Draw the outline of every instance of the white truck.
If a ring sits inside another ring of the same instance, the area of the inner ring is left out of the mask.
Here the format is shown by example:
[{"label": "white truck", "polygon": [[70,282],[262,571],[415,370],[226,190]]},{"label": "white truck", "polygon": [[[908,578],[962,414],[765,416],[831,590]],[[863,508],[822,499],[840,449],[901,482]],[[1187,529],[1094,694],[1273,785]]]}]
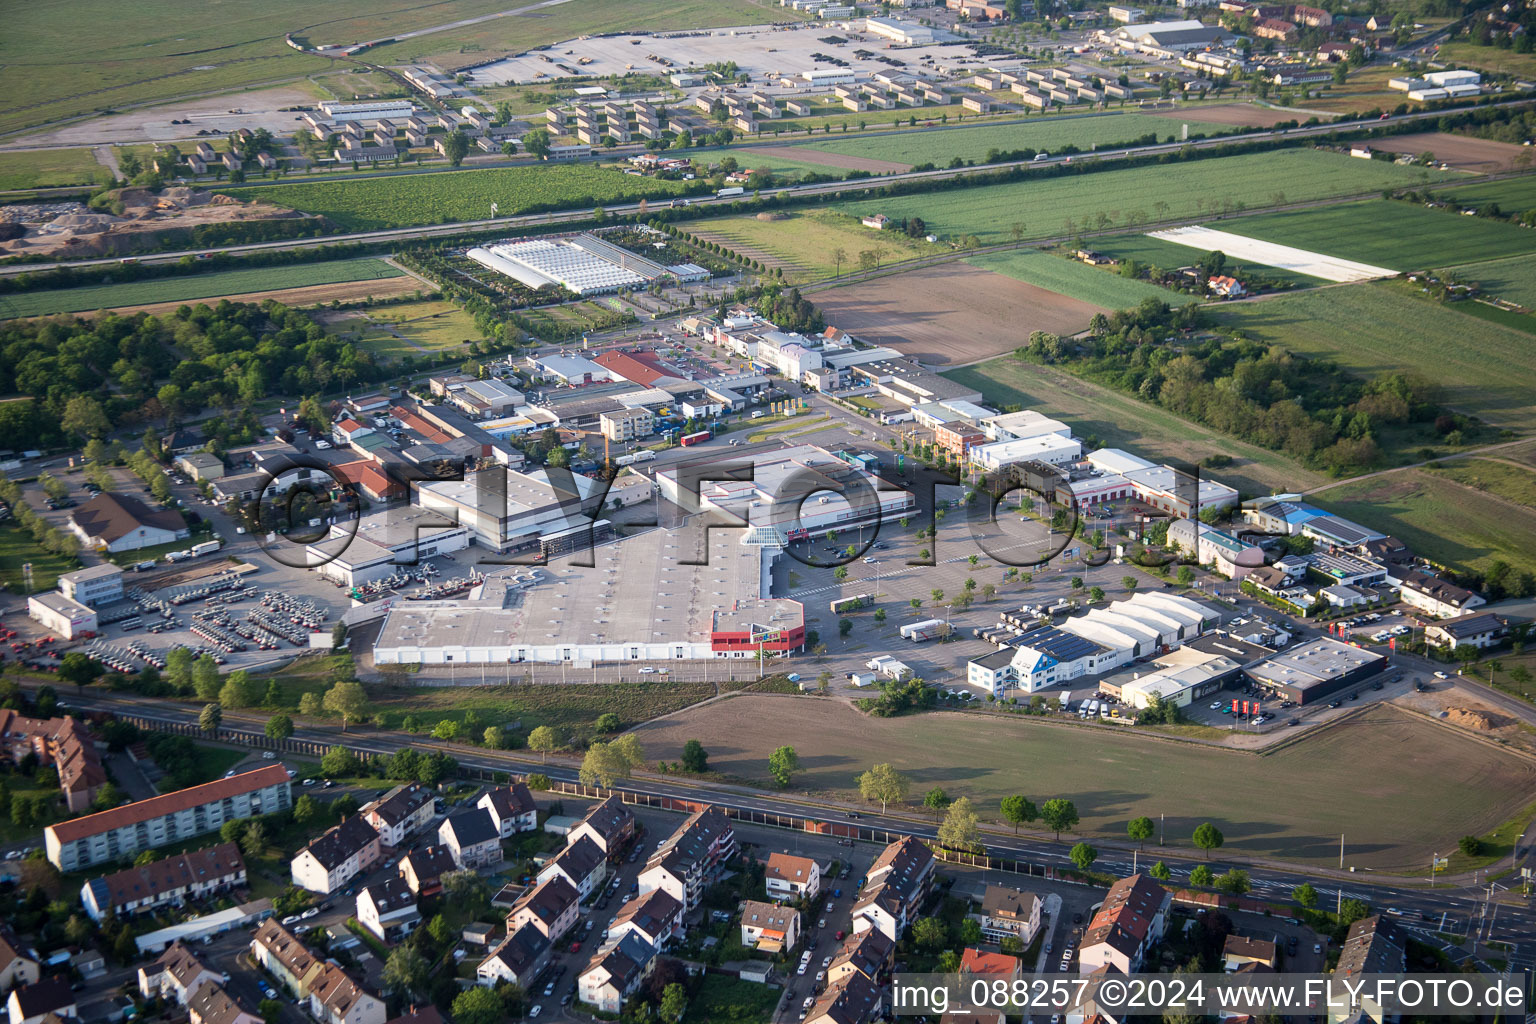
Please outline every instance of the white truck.
[{"label": "white truck", "polygon": [[929,639],[947,636],[951,630],[950,624],[946,621],[941,619],[931,619],[902,626],[899,634],[904,638],[916,643],[924,642]]},{"label": "white truck", "polygon": [[194,545],[190,550],[192,557],[198,557],[203,555],[216,553],[220,548],[220,542],[216,539]]},{"label": "white truck", "polygon": [[716,193],[717,197],[724,198],[745,195],[745,187],[737,186],[718,189]]}]

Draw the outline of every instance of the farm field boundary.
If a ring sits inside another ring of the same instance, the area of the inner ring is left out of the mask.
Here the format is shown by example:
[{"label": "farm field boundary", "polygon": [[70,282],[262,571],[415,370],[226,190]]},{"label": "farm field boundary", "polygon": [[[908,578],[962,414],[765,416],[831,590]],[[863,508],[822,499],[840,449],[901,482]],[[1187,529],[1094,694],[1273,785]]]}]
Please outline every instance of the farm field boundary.
[{"label": "farm field boundary", "polygon": [[1124,277],[1115,272],[1094,268],[1075,260],[1034,249],[1023,249],[1010,252],[993,253],[971,258],[967,262],[982,269],[999,273],[1077,300],[1112,309],[1128,308],[1149,297],[1176,306],[1198,301],[1197,297],[1172,291],[1144,281]]},{"label": "farm field boundary", "polygon": [[1151,237],[1191,247],[1205,252],[1218,251],[1241,260],[1249,260],[1333,282],[1352,282],[1395,276],[1398,271],[1356,262],[1202,226],[1190,226],[1148,233]]}]

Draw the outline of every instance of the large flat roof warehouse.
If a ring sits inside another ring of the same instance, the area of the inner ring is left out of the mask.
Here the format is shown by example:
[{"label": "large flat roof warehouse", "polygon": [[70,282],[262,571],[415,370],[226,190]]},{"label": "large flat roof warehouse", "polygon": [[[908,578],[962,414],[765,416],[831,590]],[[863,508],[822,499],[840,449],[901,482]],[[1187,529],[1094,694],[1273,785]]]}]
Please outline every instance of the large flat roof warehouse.
[{"label": "large flat roof warehouse", "polygon": [[578,295],[597,294],[645,284],[647,279],[634,271],[614,264],[566,241],[550,241],[537,239],[469,249],[466,254],[470,259],[535,289],[551,285],[558,285]]},{"label": "large flat roof warehouse", "polygon": [[401,602],[388,612],[376,641],[375,658],[378,663],[576,662],[695,659],[752,654],[757,648],[723,651],[717,640],[720,634],[778,632],[793,639],[791,647],[803,642],[803,613],[799,602],[769,597],[771,563],[779,549],[743,544],[739,531],[689,529],[680,531],[652,530],[592,547],[592,568],[556,563],[545,569],[511,567],[492,575],[465,600]]},{"label": "large flat roof warehouse", "polygon": [[1304,704],[1342,689],[1381,670],[1388,663],[1386,656],[1326,637],[1321,637],[1295,646],[1248,667],[1245,671],[1256,681],[1286,694]]}]

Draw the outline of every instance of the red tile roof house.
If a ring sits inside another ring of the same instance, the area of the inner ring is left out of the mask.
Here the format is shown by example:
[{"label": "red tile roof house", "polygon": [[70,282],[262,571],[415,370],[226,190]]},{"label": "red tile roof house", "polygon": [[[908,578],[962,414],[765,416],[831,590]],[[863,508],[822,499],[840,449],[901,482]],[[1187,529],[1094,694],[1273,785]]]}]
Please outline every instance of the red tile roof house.
[{"label": "red tile roof house", "polygon": [[338,476],[359,489],[372,501],[385,501],[404,497],[407,492],[405,485],[399,481],[392,479],[378,463],[368,459],[360,459],[355,461],[333,466],[332,471]]},{"label": "red tile roof house", "polygon": [[1138,874],[1116,881],[1084,934],[1079,953],[1079,969],[1084,975],[1105,966],[1112,966],[1127,974],[1134,973],[1141,965],[1147,953],[1161,938],[1165,930],[1171,899],[1170,893],[1148,875]]},{"label": "red tile roof house", "polygon": [[820,890],[820,867],[814,859],[775,852],[769,856],[765,873],[765,886],[769,896],[776,899],[815,898]]},{"label": "red tile roof house", "polygon": [[1019,958],[1004,954],[987,952],[971,947],[963,949],[959,973],[1011,980],[1022,977],[1022,962]]},{"label": "red tile roof house", "polygon": [[69,717],[41,719],[21,715],[11,709],[0,709],[0,756],[14,764],[30,753],[36,756],[41,764],[56,766],[60,780],[60,787],[69,810],[78,813],[89,809],[98,789],[108,780],[94,741],[82,722]]},{"label": "red tile roof house", "polygon": [[182,906],[189,900],[199,900],[246,885],[247,873],[240,851],[234,843],[225,843],[168,857],[88,881],[82,888],[81,898],[88,915],[98,923],[110,916],[129,917],[168,905]]}]

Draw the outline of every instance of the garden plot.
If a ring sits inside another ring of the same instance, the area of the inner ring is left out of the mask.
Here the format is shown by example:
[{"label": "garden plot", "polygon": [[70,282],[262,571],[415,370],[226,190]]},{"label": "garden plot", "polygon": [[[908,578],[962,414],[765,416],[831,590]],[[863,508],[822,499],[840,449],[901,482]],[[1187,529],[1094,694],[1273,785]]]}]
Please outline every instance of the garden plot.
[{"label": "garden plot", "polygon": [[1206,251],[1219,251],[1232,258],[1264,264],[1334,282],[1353,282],[1396,276],[1398,271],[1333,257],[1323,254],[1277,244],[1200,226],[1189,226],[1148,233],[1151,237]]}]

